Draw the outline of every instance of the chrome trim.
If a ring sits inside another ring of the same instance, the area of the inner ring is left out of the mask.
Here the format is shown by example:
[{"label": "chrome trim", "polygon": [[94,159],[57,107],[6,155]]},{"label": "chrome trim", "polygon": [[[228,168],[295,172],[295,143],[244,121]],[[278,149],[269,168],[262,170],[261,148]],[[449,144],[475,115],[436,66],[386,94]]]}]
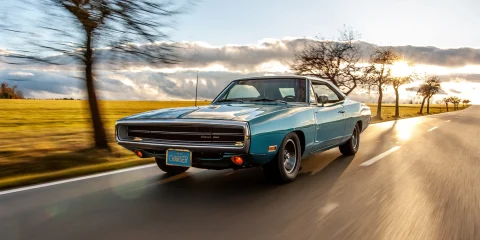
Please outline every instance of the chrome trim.
[{"label": "chrome trim", "polygon": [[165,150],[171,148],[184,149],[192,151],[198,150],[204,152],[212,152],[235,153],[248,153],[249,151],[250,141],[247,141],[244,145],[240,147],[232,146],[212,145],[202,144],[204,145],[196,144],[195,145],[189,144],[190,145],[174,144],[153,143],[145,142],[139,142],[125,141],[117,140],[118,144],[124,147],[133,149],[137,148],[142,149],[161,150]]},{"label": "chrome trim", "polygon": [[[240,153],[248,153],[250,145],[250,130],[248,122],[233,121],[225,120],[215,120],[193,119],[157,119],[153,120],[117,120],[115,127],[115,137],[118,144],[126,148],[139,148],[157,150],[163,150],[169,148],[178,148],[190,150],[199,150],[207,152],[217,152]],[[160,123],[187,124],[203,124],[207,125],[234,126],[243,126],[245,135],[244,138],[244,143],[242,146],[228,145],[223,145],[220,143],[196,143],[188,142],[184,144],[172,142],[147,142],[149,141],[142,142],[125,140],[119,139],[118,128],[120,125],[125,126],[142,124],[140,125],[149,126]]]},{"label": "chrome trim", "polygon": [[222,120],[200,119],[147,119],[135,120],[121,119],[116,122],[116,125],[120,124],[125,125],[130,125],[141,124],[152,125],[160,123],[176,123],[181,124],[183,123],[200,124],[225,125],[243,126],[247,125],[247,122],[236,121],[230,120]]},{"label": "chrome trim", "polygon": [[235,82],[233,81],[229,83],[217,96],[213,99],[211,103],[214,104],[212,103],[216,103],[217,99],[224,94],[227,89],[231,87],[230,86]]}]

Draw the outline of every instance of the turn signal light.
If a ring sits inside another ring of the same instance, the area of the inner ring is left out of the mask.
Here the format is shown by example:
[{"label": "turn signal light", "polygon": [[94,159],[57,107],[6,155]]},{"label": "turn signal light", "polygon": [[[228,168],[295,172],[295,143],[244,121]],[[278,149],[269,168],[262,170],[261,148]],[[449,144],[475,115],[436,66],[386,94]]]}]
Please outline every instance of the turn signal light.
[{"label": "turn signal light", "polygon": [[243,159],[239,156],[232,156],[231,159],[232,162],[237,165],[242,165],[243,163]]},{"label": "turn signal light", "polygon": [[142,152],[137,150],[133,150],[133,151],[138,157],[142,158],[143,156]]},{"label": "turn signal light", "polygon": [[268,150],[269,152],[273,152],[277,150],[277,146],[275,145],[271,146],[269,146]]}]

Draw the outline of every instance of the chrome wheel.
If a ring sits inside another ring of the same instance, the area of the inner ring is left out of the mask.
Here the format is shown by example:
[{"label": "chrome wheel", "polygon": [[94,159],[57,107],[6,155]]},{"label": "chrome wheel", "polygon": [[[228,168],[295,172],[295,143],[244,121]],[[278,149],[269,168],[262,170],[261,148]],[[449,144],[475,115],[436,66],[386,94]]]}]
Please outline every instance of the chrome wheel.
[{"label": "chrome wheel", "polygon": [[283,153],[284,164],[284,168],[287,174],[290,174],[294,172],[297,164],[297,155],[296,146],[293,140],[289,139],[285,144],[284,150]]},{"label": "chrome wheel", "polygon": [[357,149],[358,143],[358,131],[356,127],[355,126],[351,139],[352,143],[352,147],[355,149]]}]

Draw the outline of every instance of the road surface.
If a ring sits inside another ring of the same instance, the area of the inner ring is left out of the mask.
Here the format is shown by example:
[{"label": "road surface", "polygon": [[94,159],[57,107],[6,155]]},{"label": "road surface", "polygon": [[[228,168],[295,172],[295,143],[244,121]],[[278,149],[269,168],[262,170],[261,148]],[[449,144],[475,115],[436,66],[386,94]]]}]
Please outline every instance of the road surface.
[{"label": "road surface", "polygon": [[366,239],[371,240],[382,239],[450,239],[480,239],[480,106],[474,106],[464,111],[409,119],[372,125],[362,134],[360,152],[354,157],[342,157],[337,149],[321,153],[304,160],[301,174],[295,182],[281,186],[268,184],[260,169],[218,171],[193,169],[179,176],[167,178],[156,167],[151,165],[115,173],[51,185],[5,192],[0,192],[0,239],[176,239]]}]

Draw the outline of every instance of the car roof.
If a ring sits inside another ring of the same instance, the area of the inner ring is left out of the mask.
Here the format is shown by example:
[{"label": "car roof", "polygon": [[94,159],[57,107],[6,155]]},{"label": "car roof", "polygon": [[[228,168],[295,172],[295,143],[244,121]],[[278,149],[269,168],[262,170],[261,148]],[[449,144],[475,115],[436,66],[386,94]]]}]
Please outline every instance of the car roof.
[{"label": "car roof", "polygon": [[270,75],[266,76],[248,77],[244,78],[236,79],[233,81],[246,80],[252,80],[269,79],[288,78],[306,79],[315,80],[319,81],[330,82],[329,80],[311,76],[292,75]]}]

